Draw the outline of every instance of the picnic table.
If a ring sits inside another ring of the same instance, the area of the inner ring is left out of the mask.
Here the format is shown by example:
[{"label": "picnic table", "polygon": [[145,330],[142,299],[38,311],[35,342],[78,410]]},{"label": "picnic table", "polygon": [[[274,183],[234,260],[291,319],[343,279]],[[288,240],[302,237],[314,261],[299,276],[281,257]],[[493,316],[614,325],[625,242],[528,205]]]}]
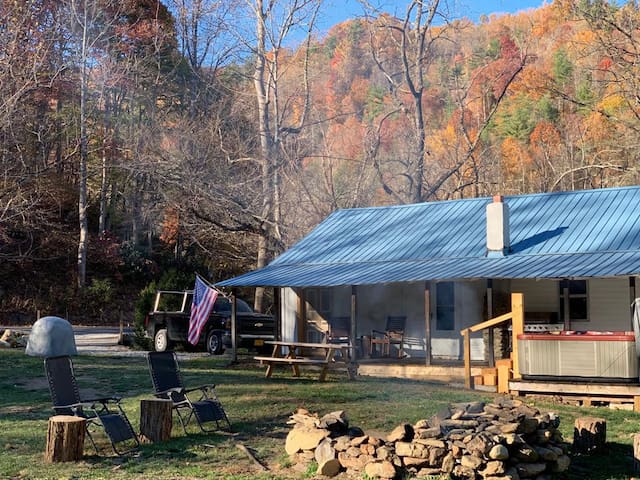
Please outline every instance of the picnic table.
[{"label": "picnic table", "polygon": [[[273,345],[273,350],[271,356],[257,356],[253,359],[260,361],[262,365],[267,365],[265,377],[271,377],[275,365],[290,365],[294,376],[299,378],[300,374],[299,366],[316,366],[320,367],[319,381],[325,381],[329,368],[345,368],[350,380],[355,380],[356,367],[350,356],[351,345],[343,343],[317,343],[282,341],[265,341],[265,344]],[[308,357],[303,355],[303,350],[321,350],[320,356]],[[339,351],[340,355],[336,355]]]}]

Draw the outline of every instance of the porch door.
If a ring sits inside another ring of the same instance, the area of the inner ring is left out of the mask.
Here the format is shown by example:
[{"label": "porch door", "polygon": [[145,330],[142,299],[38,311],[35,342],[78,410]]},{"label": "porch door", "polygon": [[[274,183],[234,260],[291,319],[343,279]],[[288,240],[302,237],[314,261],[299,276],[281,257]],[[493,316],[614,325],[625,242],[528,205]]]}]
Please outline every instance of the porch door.
[{"label": "porch door", "polygon": [[435,295],[432,296],[432,310],[434,314],[432,318],[431,331],[432,331],[431,340],[432,356],[436,358],[451,359],[458,360],[462,358],[460,328],[456,319],[456,310],[455,306],[456,294],[455,282],[439,282],[435,284]]}]

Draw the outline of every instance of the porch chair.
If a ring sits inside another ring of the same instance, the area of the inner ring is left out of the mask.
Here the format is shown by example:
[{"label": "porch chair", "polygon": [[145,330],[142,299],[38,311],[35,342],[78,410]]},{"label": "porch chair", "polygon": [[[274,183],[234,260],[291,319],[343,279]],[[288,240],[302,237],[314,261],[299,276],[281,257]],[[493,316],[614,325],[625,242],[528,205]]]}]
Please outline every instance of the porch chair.
[{"label": "porch chair", "polygon": [[[154,394],[157,398],[168,399],[173,402],[173,408],[176,412],[186,435],[187,433],[187,425],[194,417],[203,432],[210,433],[220,429],[220,422],[224,421],[227,425],[229,431],[231,431],[231,424],[215,392],[215,384],[210,384],[187,389],[184,386],[175,352],[171,351],[163,352],[148,352],[147,358],[154,390]],[[208,429],[203,425],[209,422],[215,422],[216,429]],[[197,397],[197,401],[190,399],[189,394],[193,397]]]},{"label": "porch chair", "polygon": [[56,415],[69,415],[81,417],[87,420],[86,432],[97,454],[100,455],[100,450],[97,445],[91,431],[96,427],[102,428],[108,439],[115,454],[119,456],[134,452],[140,445],[138,438],[120,404],[121,397],[113,396],[97,398],[82,398],[79,389],[74,372],[72,359],[68,356],[45,357],[44,364],[53,405],[53,409]]},{"label": "porch chair", "polygon": [[[333,317],[328,320],[328,328],[324,336],[324,343],[329,343],[343,345],[351,345],[351,317]],[[342,357],[342,351],[339,350],[335,352],[334,360],[337,357]],[[350,352],[348,357],[351,357]]]},{"label": "porch chair", "polygon": [[404,352],[403,346],[404,340],[404,333],[406,321],[406,316],[387,316],[386,323],[386,327],[384,331],[372,330],[370,342],[370,350],[369,354],[373,355],[376,345],[380,345],[381,355],[389,357],[390,353],[390,348],[392,344],[398,346],[398,358],[404,358]]}]

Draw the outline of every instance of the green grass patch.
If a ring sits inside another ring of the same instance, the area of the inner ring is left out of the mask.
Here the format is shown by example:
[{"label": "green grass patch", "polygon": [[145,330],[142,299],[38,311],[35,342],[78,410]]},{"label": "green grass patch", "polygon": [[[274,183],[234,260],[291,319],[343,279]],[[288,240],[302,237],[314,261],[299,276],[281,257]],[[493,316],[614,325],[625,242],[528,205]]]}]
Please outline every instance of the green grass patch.
[{"label": "green grass patch", "polygon": [[[88,455],[83,462],[48,465],[43,462],[48,417],[52,414],[42,359],[29,357],[19,350],[1,350],[0,355],[0,449],[0,478],[15,479],[223,479],[228,480],[313,478],[315,471],[312,465],[305,473],[295,470],[283,450],[289,427],[286,423],[289,415],[299,407],[323,414],[337,410],[346,410],[351,424],[369,432],[385,434],[402,422],[413,422],[431,416],[451,403],[492,399],[489,394],[446,387],[435,383],[395,379],[360,378],[350,383],[342,373],[331,374],[326,382],[316,382],[317,372],[305,372],[300,379],[291,378],[287,369],[278,369],[271,379],[264,379],[264,369],[247,363],[230,367],[217,357],[201,357],[179,361],[186,386],[214,383],[236,433],[232,436],[221,433],[202,434],[194,427],[187,437],[176,421],[171,441],[143,446],[138,457],[124,459],[94,456],[87,441],[85,451]],[[561,417],[561,429],[566,440],[572,441],[574,419],[580,416],[600,416],[607,420],[608,451],[605,455],[574,458],[568,479],[627,479],[631,477],[633,433],[640,432],[640,415],[632,412],[598,408],[584,408],[536,401],[540,410],[558,412]],[[139,425],[139,400],[151,397],[151,382],[145,358],[140,357],[77,356],[73,361],[81,388],[85,392],[123,395],[123,406],[136,430]],[[265,473],[257,471],[253,463],[235,446],[236,442],[245,444],[270,471]]]}]

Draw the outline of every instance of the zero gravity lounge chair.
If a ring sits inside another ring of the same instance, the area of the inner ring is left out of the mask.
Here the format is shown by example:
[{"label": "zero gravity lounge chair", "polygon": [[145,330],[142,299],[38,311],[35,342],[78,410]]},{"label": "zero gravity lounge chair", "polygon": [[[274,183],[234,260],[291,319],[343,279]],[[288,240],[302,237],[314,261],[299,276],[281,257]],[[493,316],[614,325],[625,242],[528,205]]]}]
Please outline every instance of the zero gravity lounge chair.
[{"label": "zero gravity lounge chair", "polygon": [[[187,435],[187,426],[191,419],[195,418],[201,430],[207,433],[220,429],[220,422],[224,422],[231,432],[231,425],[225,412],[215,393],[215,385],[210,384],[188,389],[184,387],[175,353],[171,351],[163,352],[149,352],[147,357],[154,390],[154,394],[157,398],[168,399],[173,402],[173,408],[176,412],[184,430]],[[215,422],[216,428],[210,429],[205,428],[205,424]],[[193,401],[190,396],[198,399]]]},{"label": "zero gravity lounge chair", "polygon": [[91,432],[96,427],[101,427],[108,438],[114,452],[118,455],[130,453],[139,447],[139,441],[133,429],[120,404],[120,397],[82,398],[79,389],[74,372],[71,357],[67,356],[45,357],[44,364],[54,409],[56,415],[69,415],[82,417],[87,420],[87,434],[97,454],[101,454]]}]

